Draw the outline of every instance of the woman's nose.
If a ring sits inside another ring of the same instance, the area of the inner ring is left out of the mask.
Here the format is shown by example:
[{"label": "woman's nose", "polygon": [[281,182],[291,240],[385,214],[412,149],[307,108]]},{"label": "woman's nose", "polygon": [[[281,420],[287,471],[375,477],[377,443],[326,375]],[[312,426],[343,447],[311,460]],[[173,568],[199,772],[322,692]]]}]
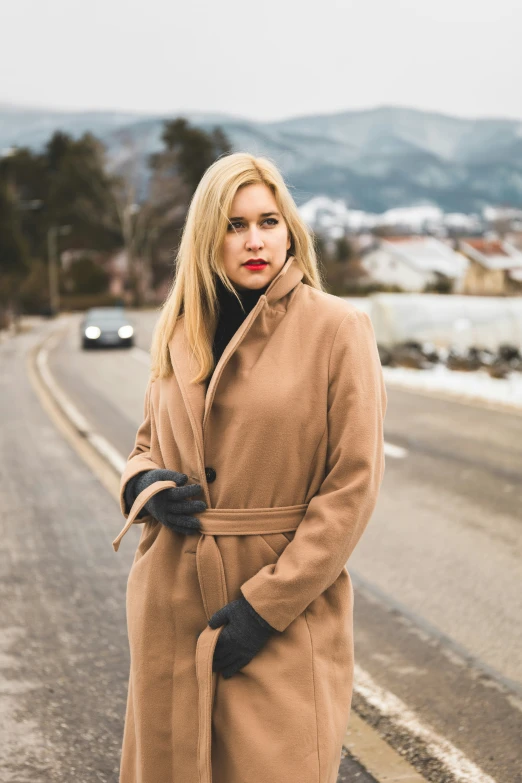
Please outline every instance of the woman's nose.
[{"label": "woman's nose", "polygon": [[261,235],[257,227],[252,227],[249,231],[247,236],[246,245],[249,250],[257,250],[263,246]]}]

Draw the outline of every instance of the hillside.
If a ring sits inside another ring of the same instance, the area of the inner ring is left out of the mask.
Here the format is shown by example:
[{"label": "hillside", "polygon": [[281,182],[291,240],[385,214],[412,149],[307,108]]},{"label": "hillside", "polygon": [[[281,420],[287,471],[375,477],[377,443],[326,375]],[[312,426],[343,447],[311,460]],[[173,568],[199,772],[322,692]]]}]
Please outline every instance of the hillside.
[{"label": "hillside", "polygon": [[[475,212],[490,204],[520,207],[522,203],[522,121],[506,119],[467,119],[406,108],[384,106],[369,110],[305,116],[276,122],[259,122],[223,115],[199,113],[183,114],[192,122],[207,129],[219,124],[231,139],[234,149],[268,155],[280,165],[292,187],[296,201],[302,203],[319,194],[346,200],[350,207],[378,212],[398,206],[432,204],[446,211]],[[0,150],[15,145],[39,148],[56,128],[78,135],[87,130],[100,137],[106,146],[111,167],[118,168],[129,155],[138,155],[145,169],[147,156],[159,149],[162,124],[167,117],[115,112],[62,112],[0,106]]]}]

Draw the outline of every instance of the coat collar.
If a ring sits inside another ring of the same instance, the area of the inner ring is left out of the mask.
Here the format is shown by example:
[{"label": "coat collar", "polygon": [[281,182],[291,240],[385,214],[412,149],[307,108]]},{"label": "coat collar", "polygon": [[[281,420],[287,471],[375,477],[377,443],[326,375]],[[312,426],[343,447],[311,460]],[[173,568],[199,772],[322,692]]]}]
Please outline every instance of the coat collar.
[{"label": "coat collar", "polygon": [[207,390],[204,382],[192,383],[191,379],[197,374],[199,368],[186,339],[184,328],[184,316],[179,318],[169,345],[169,349],[172,366],[182,394],[193,432],[198,453],[200,480],[205,482],[203,429],[208,417],[217,384],[223,368],[243,336],[249,329],[264,306],[272,307],[290,292],[302,280],[304,273],[297,263],[295,256],[290,256],[268,287],[265,293],[261,295],[255,307],[247,316],[225,349],[216,366]]},{"label": "coat collar", "polygon": [[279,272],[271,282],[264,295],[269,304],[273,304],[286,295],[301,281],[304,275],[303,271],[298,265],[295,256],[290,256],[285,263]]}]

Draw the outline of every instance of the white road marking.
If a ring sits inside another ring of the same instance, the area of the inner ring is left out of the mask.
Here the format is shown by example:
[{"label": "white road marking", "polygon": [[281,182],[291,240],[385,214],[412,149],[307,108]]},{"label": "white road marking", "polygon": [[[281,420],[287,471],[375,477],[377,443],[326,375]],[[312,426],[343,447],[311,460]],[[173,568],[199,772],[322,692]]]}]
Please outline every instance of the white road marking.
[{"label": "white road marking", "polygon": [[408,708],[406,704],[392,693],[380,687],[366,671],[355,663],[354,672],[354,690],[379,711],[381,715],[388,717],[394,724],[404,729],[410,734],[419,739],[426,745],[429,753],[439,760],[454,776],[459,783],[495,783],[497,782],[471,761],[454,745],[430,727],[424,724],[414,711]]},{"label": "white road marking", "polygon": [[[57,384],[50,370],[48,362],[49,348],[43,347],[38,352],[36,359],[38,370],[52,397],[75,428],[98,452],[115,470],[119,474],[123,473],[127,460],[103,436],[95,432],[85,418]],[[58,340],[56,335],[45,343],[52,349]]]},{"label": "white road marking", "polygon": [[[57,385],[48,365],[49,348],[42,348],[37,355],[36,361],[41,376],[55,400],[62,409],[75,428],[84,436],[89,430],[89,426],[86,420]],[[57,341],[55,336],[46,343],[52,349]]]},{"label": "white road marking", "polygon": [[408,450],[404,448],[388,442],[384,442],[384,451],[385,455],[390,457],[399,459],[404,458],[408,455]]}]

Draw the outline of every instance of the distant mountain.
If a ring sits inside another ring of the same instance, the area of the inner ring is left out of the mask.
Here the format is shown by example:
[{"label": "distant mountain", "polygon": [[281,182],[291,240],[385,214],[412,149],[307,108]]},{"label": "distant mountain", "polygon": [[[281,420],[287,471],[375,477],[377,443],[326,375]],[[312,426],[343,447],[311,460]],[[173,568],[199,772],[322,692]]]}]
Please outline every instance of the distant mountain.
[{"label": "distant mountain", "polygon": [[[234,149],[271,156],[282,169],[299,204],[317,195],[344,199],[350,207],[377,212],[399,206],[432,204],[451,212],[477,212],[489,204],[522,207],[522,121],[507,119],[466,119],[407,108],[383,106],[374,109],[294,118],[276,122],[257,122],[221,114],[183,113],[189,121],[205,129],[220,125],[230,138]],[[16,145],[39,148],[57,128],[76,135],[88,130],[100,137],[107,147],[110,165],[117,170],[129,155],[138,155],[142,161],[144,175],[147,155],[161,148],[162,122],[176,115],[145,115],[116,112],[57,112],[0,105],[0,150]]]}]

